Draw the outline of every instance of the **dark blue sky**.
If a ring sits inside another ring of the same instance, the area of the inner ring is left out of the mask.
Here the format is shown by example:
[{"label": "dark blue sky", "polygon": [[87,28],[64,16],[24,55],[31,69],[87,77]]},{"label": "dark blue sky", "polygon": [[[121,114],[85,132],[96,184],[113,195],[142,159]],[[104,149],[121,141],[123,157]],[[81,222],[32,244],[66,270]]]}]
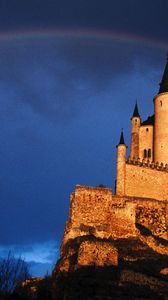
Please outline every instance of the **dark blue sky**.
[{"label": "dark blue sky", "polygon": [[[104,0],[61,0],[28,0],[0,0],[0,163],[0,197],[1,201],[0,218],[0,255],[4,256],[10,248],[17,255],[22,254],[31,264],[33,274],[43,274],[56,261],[69,208],[69,197],[76,184],[87,185],[105,184],[114,190],[116,155],[116,146],[118,142],[121,128],[123,127],[128,147],[130,143],[130,118],[137,98],[142,119],[153,113],[153,98],[158,91],[164,67],[168,43],[167,31],[168,25],[167,13],[168,9],[168,1]],[[105,39],[103,33],[110,32]],[[114,39],[114,31],[118,37]]]}]

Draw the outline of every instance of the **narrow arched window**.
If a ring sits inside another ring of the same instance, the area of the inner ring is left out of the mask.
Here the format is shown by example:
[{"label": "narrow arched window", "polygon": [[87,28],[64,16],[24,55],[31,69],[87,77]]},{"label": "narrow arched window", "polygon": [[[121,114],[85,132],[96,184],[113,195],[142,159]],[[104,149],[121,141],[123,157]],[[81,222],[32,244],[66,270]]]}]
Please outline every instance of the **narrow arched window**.
[{"label": "narrow arched window", "polygon": [[151,156],[151,149],[148,149],[148,158],[152,157]]},{"label": "narrow arched window", "polygon": [[144,149],[144,158],[148,157],[147,156],[147,151],[148,150]]}]

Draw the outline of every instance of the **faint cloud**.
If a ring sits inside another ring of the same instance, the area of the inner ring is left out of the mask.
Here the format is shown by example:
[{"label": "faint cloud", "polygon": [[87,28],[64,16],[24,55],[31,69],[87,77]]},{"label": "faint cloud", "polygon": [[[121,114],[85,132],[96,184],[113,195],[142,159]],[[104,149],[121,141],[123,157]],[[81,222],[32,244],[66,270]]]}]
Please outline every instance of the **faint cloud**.
[{"label": "faint cloud", "polygon": [[[150,49],[135,44],[121,43],[110,41],[82,38],[73,38],[69,39],[56,37],[46,39],[40,38],[36,43],[33,39],[28,41],[24,40],[22,44],[15,42],[1,43],[0,58],[1,71],[0,74],[0,89],[1,99],[6,99],[6,103],[10,103],[8,111],[20,111],[22,116],[25,110],[31,109],[33,113],[42,115],[56,122],[67,123],[80,113],[84,104],[90,102],[95,95],[102,95],[102,102],[104,91],[115,86],[119,76],[124,76],[129,74],[134,70],[136,61],[140,59],[151,65],[157,63],[156,56],[157,50],[150,52]],[[149,60],[145,58],[149,52]]]},{"label": "faint cloud", "polygon": [[46,241],[42,243],[34,243],[30,245],[16,245],[0,246],[0,258],[4,258],[7,257],[9,251],[12,251],[12,253],[16,258],[21,257],[29,264],[30,268],[30,270],[33,276],[39,276],[44,275],[48,272],[50,273],[56,262],[59,256],[59,247],[57,242],[55,241]]}]

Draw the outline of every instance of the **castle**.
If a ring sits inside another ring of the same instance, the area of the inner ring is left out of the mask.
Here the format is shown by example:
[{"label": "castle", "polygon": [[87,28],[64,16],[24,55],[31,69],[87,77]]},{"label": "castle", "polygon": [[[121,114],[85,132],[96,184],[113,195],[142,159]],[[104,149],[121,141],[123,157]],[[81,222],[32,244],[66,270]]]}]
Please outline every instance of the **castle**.
[{"label": "castle", "polygon": [[131,149],[128,161],[126,158],[126,145],[124,141],[123,131],[122,133],[118,147],[116,185],[116,195],[123,195],[141,197],[152,198],[160,200],[168,200],[168,61],[167,61],[160,87],[159,92],[154,99],[154,115],[150,116],[146,121],[142,122],[139,114],[137,103],[136,103],[131,121],[132,121],[131,144]]},{"label": "castle", "polygon": [[123,131],[121,135],[117,148],[116,192],[113,194],[111,189],[101,186],[93,187],[77,185],[75,191],[71,195],[69,217],[65,227],[59,260],[53,272],[53,277],[55,281],[55,300],[64,299],[152,299],[167,299],[168,291],[168,60],[167,62],[158,94],[154,99],[154,114],[142,123],[136,103],[132,118],[131,152],[127,160]]}]

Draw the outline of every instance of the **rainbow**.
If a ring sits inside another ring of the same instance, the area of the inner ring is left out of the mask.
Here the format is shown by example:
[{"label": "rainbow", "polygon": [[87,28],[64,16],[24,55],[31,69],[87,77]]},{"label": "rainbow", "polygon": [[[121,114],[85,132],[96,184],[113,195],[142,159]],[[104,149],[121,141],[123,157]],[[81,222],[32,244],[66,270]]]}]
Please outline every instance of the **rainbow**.
[{"label": "rainbow", "polygon": [[37,30],[27,31],[29,30],[16,31],[0,32],[0,42],[7,41],[16,41],[37,39],[47,39],[51,38],[53,39],[58,38],[62,38],[66,39],[71,38],[80,38],[85,39],[107,41],[111,41],[121,43],[127,43],[135,45],[141,45],[147,47],[152,47],[168,51],[168,43],[160,40],[139,36],[129,33],[117,32],[110,30],[102,30],[80,29],[58,28],[60,29]]}]

